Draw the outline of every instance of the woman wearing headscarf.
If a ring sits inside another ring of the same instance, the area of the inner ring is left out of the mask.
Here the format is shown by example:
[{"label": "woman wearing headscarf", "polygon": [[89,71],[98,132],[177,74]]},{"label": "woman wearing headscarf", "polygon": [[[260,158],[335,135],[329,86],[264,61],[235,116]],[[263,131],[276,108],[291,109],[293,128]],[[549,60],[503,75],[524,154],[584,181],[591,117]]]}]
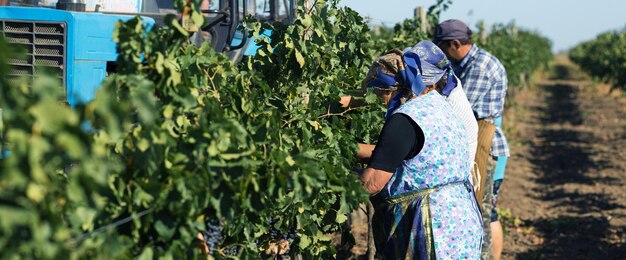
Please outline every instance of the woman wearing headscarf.
[{"label": "woman wearing headscarf", "polygon": [[455,115],[457,115],[462,122],[465,128],[470,154],[469,164],[473,165],[477,147],[478,125],[473,113],[471,105],[462,87],[459,79],[455,76],[450,62],[443,51],[432,42],[427,40],[420,42],[410,49],[419,55],[422,62],[422,76],[424,83],[433,82],[442,77],[445,73],[450,81],[443,89],[437,90],[446,97],[446,101],[450,104]]},{"label": "woman wearing headscarf", "polygon": [[[411,48],[411,51],[417,53],[420,57],[422,68],[422,79],[425,84],[433,84],[446,74],[450,82],[446,82],[445,89],[435,89],[446,97],[446,101],[451,105],[453,111],[461,120],[465,128],[469,152],[469,156],[468,163],[472,169],[473,174],[474,158],[476,153],[477,145],[478,125],[473,113],[472,108],[464,92],[460,81],[454,74],[450,62],[441,49],[430,41],[422,41]],[[374,145],[360,144],[361,151],[357,156],[361,159],[368,160],[375,146]],[[343,107],[363,105],[357,103],[349,96],[343,96],[341,102]],[[472,176],[470,179],[476,188],[478,178],[476,173],[476,177]]]},{"label": "woman wearing headscarf", "polygon": [[480,214],[469,179],[470,166],[467,162],[469,155],[464,125],[441,93],[454,88],[455,79],[450,70],[433,76],[424,59],[415,50],[409,49],[405,51],[393,50],[378,58],[371,67],[365,82],[366,86],[373,88],[388,105],[385,124],[367,167],[360,176],[364,188],[372,194],[371,200],[375,209],[373,227],[378,259],[479,259],[483,233]]}]

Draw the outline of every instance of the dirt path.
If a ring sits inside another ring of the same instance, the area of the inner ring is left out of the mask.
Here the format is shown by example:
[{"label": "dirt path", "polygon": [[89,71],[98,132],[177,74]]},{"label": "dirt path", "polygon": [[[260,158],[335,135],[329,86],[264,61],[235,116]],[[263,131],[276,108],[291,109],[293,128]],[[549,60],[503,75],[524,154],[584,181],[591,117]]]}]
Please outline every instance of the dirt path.
[{"label": "dirt path", "polygon": [[626,259],[626,97],[609,93],[607,87],[594,86],[564,59],[557,59],[552,78],[538,83],[535,87],[517,93],[505,113],[504,122],[512,153],[499,200],[506,226],[506,232],[503,259]]}]

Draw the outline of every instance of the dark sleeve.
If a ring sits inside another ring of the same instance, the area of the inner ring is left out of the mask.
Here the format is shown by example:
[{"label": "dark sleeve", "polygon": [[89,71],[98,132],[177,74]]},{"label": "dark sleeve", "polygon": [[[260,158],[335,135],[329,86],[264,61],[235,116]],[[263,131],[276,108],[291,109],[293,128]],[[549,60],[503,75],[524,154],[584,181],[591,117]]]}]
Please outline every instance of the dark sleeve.
[{"label": "dark sleeve", "polygon": [[394,172],[400,165],[403,160],[411,158],[417,155],[421,150],[424,144],[424,135],[420,127],[406,115],[398,113],[393,115],[384,125],[375,148],[372,154],[368,167],[389,172]]}]

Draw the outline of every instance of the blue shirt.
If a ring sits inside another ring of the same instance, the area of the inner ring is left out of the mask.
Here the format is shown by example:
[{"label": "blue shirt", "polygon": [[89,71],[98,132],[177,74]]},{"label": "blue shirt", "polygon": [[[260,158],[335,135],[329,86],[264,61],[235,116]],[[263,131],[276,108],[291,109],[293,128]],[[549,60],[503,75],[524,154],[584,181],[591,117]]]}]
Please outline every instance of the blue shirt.
[{"label": "blue shirt", "polygon": [[[472,107],[474,114],[477,119],[490,118],[497,118],[502,116],[503,112],[507,88],[507,75],[504,67],[497,58],[484,50],[473,45],[469,52],[461,62],[452,66],[462,83],[463,88]],[[501,128],[497,125],[490,153],[493,156],[510,156],[509,149],[506,138]]]}]

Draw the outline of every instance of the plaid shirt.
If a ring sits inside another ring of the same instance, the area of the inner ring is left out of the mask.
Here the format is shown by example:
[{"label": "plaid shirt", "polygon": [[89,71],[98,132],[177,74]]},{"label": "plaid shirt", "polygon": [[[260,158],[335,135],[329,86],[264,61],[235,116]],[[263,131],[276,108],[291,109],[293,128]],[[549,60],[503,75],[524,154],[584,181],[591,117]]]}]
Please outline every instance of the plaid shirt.
[{"label": "plaid shirt", "polygon": [[[505,69],[498,59],[474,44],[464,59],[458,64],[453,64],[454,71],[459,77],[468,99],[472,106],[474,114],[477,119],[490,118],[497,118],[502,116],[507,88],[507,77]],[[493,156],[510,156],[509,149],[506,138],[500,126],[497,126],[490,154]]]}]

